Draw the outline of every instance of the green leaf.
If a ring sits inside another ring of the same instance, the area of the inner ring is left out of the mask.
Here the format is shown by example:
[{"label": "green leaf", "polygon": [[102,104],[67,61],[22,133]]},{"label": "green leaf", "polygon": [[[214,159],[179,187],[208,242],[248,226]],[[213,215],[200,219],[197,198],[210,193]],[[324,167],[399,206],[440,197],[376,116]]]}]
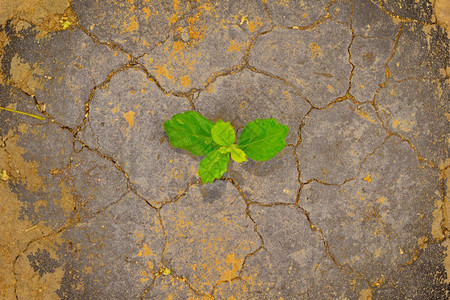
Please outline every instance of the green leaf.
[{"label": "green leaf", "polygon": [[231,158],[236,162],[240,163],[246,161],[247,161],[246,155],[244,151],[238,148],[239,147],[235,144],[234,144],[229,147],[231,155]]},{"label": "green leaf", "polygon": [[239,137],[238,147],[243,150],[248,157],[258,161],[265,161],[272,158],[286,146],[285,139],[289,131],[289,127],[279,123],[274,118],[266,119],[265,120],[257,119],[253,122],[248,123]]},{"label": "green leaf", "polygon": [[227,147],[231,145],[235,142],[236,137],[235,132],[233,128],[230,123],[231,122],[225,122],[221,120],[218,120],[211,130],[212,137],[213,139],[218,145]]},{"label": "green leaf", "polygon": [[203,158],[199,165],[199,171],[198,171],[203,183],[213,182],[215,179],[219,178],[226,172],[230,156],[228,153],[222,153],[221,149],[218,149],[209,153],[207,156]]},{"label": "green leaf", "polygon": [[187,150],[193,154],[198,156],[205,155],[220,147],[214,141],[211,135],[211,130],[214,125],[212,122],[198,113],[193,111],[188,111],[184,113],[174,115],[171,119],[164,122],[164,128],[169,138],[169,142],[175,147]]},{"label": "green leaf", "polygon": [[222,147],[218,150],[222,153],[231,153],[231,158],[235,161],[239,163],[246,161],[247,161],[247,159],[245,153],[241,149],[240,150],[236,144],[232,144],[231,146],[227,147]]}]

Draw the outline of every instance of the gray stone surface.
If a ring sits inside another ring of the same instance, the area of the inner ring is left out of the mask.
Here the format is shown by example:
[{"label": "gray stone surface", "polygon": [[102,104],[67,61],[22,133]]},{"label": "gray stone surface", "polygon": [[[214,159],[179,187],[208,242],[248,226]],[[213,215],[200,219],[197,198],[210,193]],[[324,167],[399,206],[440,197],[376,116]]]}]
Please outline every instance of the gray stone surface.
[{"label": "gray stone surface", "polygon": [[[321,295],[333,296],[341,298],[352,293],[345,282],[355,279],[354,275],[339,271],[338,266],[330,262],[330,258],[326,251],[324,244],[319,233],[312,228],[306,217],[298,207],[292,206],[278,206],[266,207],[250,206],[250,214],[258,225],[258,229],[261,233],[264,241],[264,247],[247,260],[242,277],[248,284],[249,298],[257,298],[262,297],[270,299],[287,298],[307,298],[308,293],[313,290],[316,285],[321,286]],[[321,265],[327,266],[324,271]]]},{"label": "gray stone surface", "polygon": [[439,182],[435,170],[425,163],[418,160],[416,154],[407,144],[396,137],[391,137],[365,161],[358,178],[340,186],[325,186],[315,182],[305,186],[301,193],[300,205],[308,211],[312,222],[322,230],[337,261],[348,266],[365,277],[370,282],[376,282],[382,278],[391,278],[391,274],[414,257],[415,252],[421,247],[423,242],[430,239],[433,207],[439,198]]},{"label": "gray stone surface", "polygon": [[[298,176],[297,163],[293,154],[293,147],[287,147],[274,158],[270,161],[264,162],[249,161],[241,164],[233,163],[225,176],[229,175],[231,178],[236,179],[249,201],[268,204],[273,203],[295,203],[297,199],[297,193],[300,187]],[[260,189],[261,185],[265,187],[263,190]]]},{"label": "gray stone surface", "polygon": [[450,122],[443,112],[449,111],[449,90],[447,81],[433,80],[422,80],[412,79],[397,83],[393,83],[381,91],[376,99],[379,104],[379,108],[383,113],[380,115],[384,123],[389,130],[396,133],[409,140],[417,150],[419,155],[429,160],[437,166],[445,164],[445,158],[449,158],[449,146],[448,142],[449,134]]},{"label": "gray stone surface", "polygon": [[[261,245],[261,240],[254,228],[254,223],[246,211],[246,204],[239,192],[233,185],[225,181],[220,181],[213,187],[193,185],[190,189],[188,195],[177,202],[165,205],[161,210],[161,215],[167,236],[167,247],[163,256],[168,263],[167,268],[174,270],[178,276],[185,278],[196,291],[205,294],[210,294],[217,283],[222,282],[227,282],[239,275],[246,257]],[[208,236],[209,232],[215,232],[214,237]],[[190,249],[186,253],[185,249]]]},{"label": "gray stone surface", "polygon": [[[2,107],[18,110],[24,112],[30,113],[42,117],[44,117],[37,109],[34,102],[34,99],[23,92],[22,91],[8,85],[0,84],[0,95],[2,95],[0,102]],[[25,115],[6,111],[2,111],[2,118],[0,118],[0,132],[2,136],[7,136],[10,130],[14,132],[17,131],[17,124],[23,123],[34,124],[41,124],[45,122],[45,120],[40,120],[35,118],[31,118]]]},{"label": "gray stone surface", "polygon": [[355,35],[359,36],[368,37],[394,38],[397,33],[401,23],[398,20],[390,18],[390,16],[383,12],[376,3],[376,1],[355,0],[353,7],[353,28]]},{"label": "gray stone surface", "polygon": [[[50,116],[63,125],[73,128],[81,124],[85,115],[85,102],[87,102],[94,87],[106,80],[109,73],[126,62],[127,57],[124,53],[113,51],[106,46],[95,44],[93,40],[82,31],[78,29],[50,34],[45,37],[37,37],[38,31],[28,28],[15,33],[11,30],[9,34],[10,41],[6,48],[6,54],[1,61],[3,66],[9,66],[6,75],[11,85],[20,88],[29,95],[35,95],[41,109],[47,112]],[[12,73],[10,72],[17,69],[30,72]]]},{"label": "gray stone surface", "polygon": [[[416,78],[433,79],[446,77],[446,69],[450,60],[448,36],[442,27],[435,25],[430,25],[424,26],[413,23],[411,24],[405,24],[398,41],[398,45],[394,56],[389,64],[393,79],[402,80],[409,78]],[[410,45],[416,45],[413,47]]]},{"label": "gray stone surface", "polygon": [[[15,3],[0,18],[0,299],[447,299],[450,294],[450,194],[448,36],[435,1],[375,0],[296,1],[290,0],[246,1],[54,0]],[[231,123],[239,137],[248,122],[273,117],[290,128],[285,149],[269,161],[231,162],[221,179],[202,185],[197,169],[202,158],[171,146],[162,124],[175,114],[195,110],[215,122],[220,119]]]},{"label": "gray stone surface", "polygon": [[[309,114],[307,122],[301,129],[301,135],[302,141],[297,150],[297,156],[301,173],[300,179],[303,183],[312,180],[330,184],[340,184],[356,176],[359,172],[359,167],[366,157],[376,149],[384,140],[386,135],[372,107],[368,105],[356,106],[347,101],[336,104],[325,110],[314,110]],[[318,148],[321,151],[313,151]]]},{"label": "gray stone surface", "polygon": [[94,216],[110,205],[114,204],[121,199],[128,192],[127,185],[127,179],[123,173],[115,167],[114,163],[106,158],[99,159],[99,154],[85,148],[73,155],[73,160],[70,166],[69,173],[73,183],[74,189],[74,195],[76,199],[75,203],[78,215],[82,219]]},{"label": "gray stone surface", "polygon": [[385,9],[392,14],[399,17],[411,19],[424,22],[433,22],[433,1],[427,0],[408,1],[406,0],[382,0],[382,4]]},{"label": "gray stone surface", "polygon": [[350,25],[353,20],[352,19],[353,6],[351,1],[345,0],[339,0],[332,2],[331,5],[328,10],[330,15],[330,17],[333,21],[340,22],[347,26],[351,26]]},{"label": "gray stone surface", "polygon": [[284,84],[279,80],[245,69],[237,74],[224,77],[220,77],[194,100],[195,107],[206,117],[210,119],[214,122],[220,119],[228,119],[237,130],[241,130],[250,122],[258,118],[264,119],[269,118],[275,118],[280,122],[289,126],[290,130],[287,137],[286,142],[292,144],[296,144],[298,139],[298,127],[302,119],[311,107],[302,96],[300,96],[297,89]]},{"label": "gray stone surface", "polygon": [[162,229],[156,211],[149,209],[147,203],[130,193],[122,198],[120,202],[106,209],[93,218],[85,222],[81,222],[65,231],[63,237],[66,242],[60,250],[66,258],[61,288],[56,292],[59,297],[67,299],[76,299],[88,297],[101,298],[106,294],[115,299],[124,298],[137,298],[145,288],[154,278],[158,271],[164,244],[164,238],[161,233]]},{"label": "gray stone surface", "polygon": [[307,1],[296,0],[292,1],[274,0],[268,0],[266,2],[269,9],[271,11],[274,24],[292,27],[293,26],[299,26],[306,27],[313,24],[316,21],[324,17],[327,13],[327,8],[331,2],[329,0]]},{"label": "gray stone surface", "polygon": [[149,293],[144,295],[143,299],[182,299],[197,298],[202,296],[193,290],[194,289],[189,288],[183,280],[172,276],[167,275],[163,276],[159,276],[155,281],[154,285]]},{"label": "gray stone surface", "polygon": [[282,78],[299,88],[299,92],[305,97],[316,107],[323,107],[340,97],[344,96],[349,87],[349,77],[352,68],[348,59],[348,48],[351,38],[351,29],[333,21],[326,21],[312,28],[304,30],[280,28],[262,36],[257,41],[251,52],[249,64],[258,69]]},{"label": "gray stone surface", "polygon": [[192,41],[185,43],[174,38],[176,37],[171,37],[149,54],[147,54],[139,60],[155,77],[164,89],[171,92],[187,92],[191,90],[198,90],[204,88],[216,74],[222,73],[231,70],[242,62],[245,51],[247,47],[249,37],[237,24],[221,25],[217,20],[212,24],[207,24],[208,18],[205,20],[200,19],[198,24],[193,25]]},{"label": "gray stone surface", "polygon": [[[443,254],[445,251],[440,244],[428,244],[423,250],[419,258],[413,263],[398,268],[392,271],[394,274],[379,288],[374,291],[374,298],[383,299],[383,298],[394,299],[403,299],[407,298],[418,299],[444,299],[448,298],[448,289],[442,288],[441,282],[445,281],[446,271],[442,266],[433,264],[433,260],[441,260],[445,259]],[[423,274],[421,280],[416,281],[413,277],[408,275],[418,273]]]},{"label": "gray stone surface", "polygon": [[[128,69],[113,76],[109,84],[95,94],[90,104],[89,120],[84,131],[80,135],[81,139],[86,141],[87,145],[99,151],[109,157],[123,169],[129,177],[131,185],[150,202],[156,202],[167,201],[183,192],[187,186],[187,182],[198,179],[194,167],[198,163],[186,152],[179,150],[172,150],[164,133],[163,122],[171,117],[175,113],[180,113],[189,108],[188,101],[184,98],[166,95],[140,70]],[[163,176],[149,177],[148,174],[160,174]]]},{"label": "gray stone surface", "polygon": [[[61,229],[73,214],[73,198],[71,194],[72,184],[63,172],[70,157],[72,148],[72,135],[55,124],[43,125],[25,125],[20,126],[18,134],[7,139],[5,143],[5,149],[16,167],[4,168],[10,176],[14,179],[10,186],[11,191],[16,194],[22,204],[20,212],[20,219],[31,220],[35,223],[43,222],[47,226],[55,230]],[[40,149],[46,149],[45,153]]]},{"label": "gray stone surface", "polygon": [[355,37],[355,38],[350,49],[352,56],[352,62],[355,66],[352,79],[352,85],[350,92],[358,102],[365,102],[373,100],[374,94],[380,86],[386,80],[387,72],[385,68],[385,64],[391,56],[394,44],[394,40],[391,40],[383,38],[369,38]]},{"label": "gray stone surface", "polygon": [[102,41],[116,44],[122,49],[136,56],[142,55],[147,52],[151,51],[155,46],[163,42],[169,35],[172,21],[170,18],[175,12],[174,8],[168,1],[158,1],[152,2],[143,0],[133,1],[119,1],[109,0],[107,1],[75,0],[72,7],[79,19],[79,23],[97,38]]}]

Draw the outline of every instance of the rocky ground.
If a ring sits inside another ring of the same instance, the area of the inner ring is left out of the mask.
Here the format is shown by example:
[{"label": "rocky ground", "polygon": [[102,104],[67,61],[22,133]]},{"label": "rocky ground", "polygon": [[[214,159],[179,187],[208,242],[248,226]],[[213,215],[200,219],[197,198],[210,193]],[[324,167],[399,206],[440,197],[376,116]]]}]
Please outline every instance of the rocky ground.
[{"label": "rocky ground", "polygon": [[[138,0],[42,0],[22,1],[0,0],[0,216],[0,299],[444,299],[450,297],[450,204],[446,194],[450,191],[449,127],[449,2],[430,0],[286,0],[160,1]],[[215,121],[230,121],[239,133],[249,121],[273,117],[290,128],[286,148],[270,161],[232,163],[222,178],[204,186],[197,172],[200,158],[170,146],[162,122],[186,110],[194,110]]]}]

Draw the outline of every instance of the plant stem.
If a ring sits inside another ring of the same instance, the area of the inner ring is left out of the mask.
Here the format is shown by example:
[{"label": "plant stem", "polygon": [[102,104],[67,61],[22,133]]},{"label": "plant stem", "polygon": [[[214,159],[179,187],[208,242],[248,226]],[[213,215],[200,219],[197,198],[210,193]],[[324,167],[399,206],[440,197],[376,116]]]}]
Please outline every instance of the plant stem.
[{"label": "plant stem", "polygon": [[41,120],[45,120],[45,118],[41,116],[36,115],[24,112],[11,109],[3,107],[0,107],[1,110],[9,111],[10,112],[17,113],[25,115]]}]

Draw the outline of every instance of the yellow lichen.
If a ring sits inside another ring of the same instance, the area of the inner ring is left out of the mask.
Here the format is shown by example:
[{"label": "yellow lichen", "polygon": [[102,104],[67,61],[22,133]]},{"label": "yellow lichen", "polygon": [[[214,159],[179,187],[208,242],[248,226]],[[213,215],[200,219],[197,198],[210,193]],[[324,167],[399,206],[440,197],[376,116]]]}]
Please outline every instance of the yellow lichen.
[{"label": "yellow lichen", "polygon": [[135,112],[131,110],[129,112],[125,113],[123,113],[125,119],[128,123],[129,127],[133,127],[134,125],[134,118]]}]

